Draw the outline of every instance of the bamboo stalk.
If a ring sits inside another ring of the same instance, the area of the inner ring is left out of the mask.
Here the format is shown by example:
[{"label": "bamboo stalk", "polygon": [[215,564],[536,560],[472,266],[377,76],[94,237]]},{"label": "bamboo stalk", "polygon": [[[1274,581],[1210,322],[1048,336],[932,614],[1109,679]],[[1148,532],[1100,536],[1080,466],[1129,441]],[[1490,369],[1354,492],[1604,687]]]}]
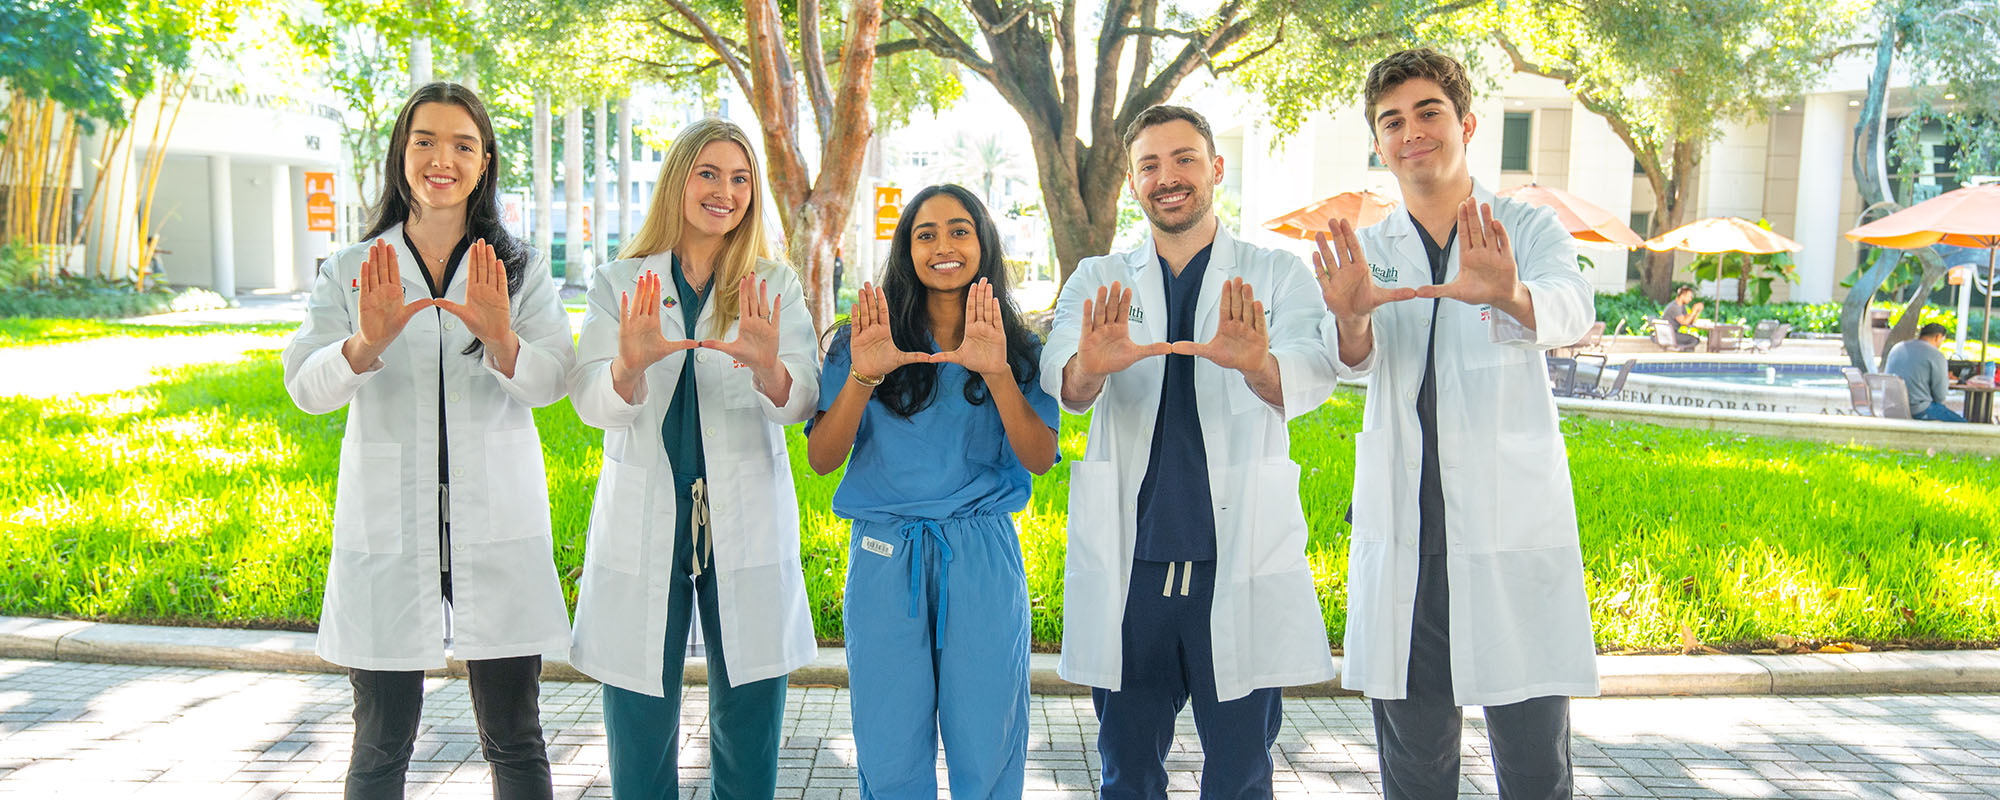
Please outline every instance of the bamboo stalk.
[{"label": "bamboo stalk", "polygon": [[44,193],[48,185],[47,164],[50,135],[53,131],[53,100],[45,100],[39,104],[29,136],[30,140],[28,183],[28,197],[21,217],[21,233],[32,246],[39,243],[39,224]]}]

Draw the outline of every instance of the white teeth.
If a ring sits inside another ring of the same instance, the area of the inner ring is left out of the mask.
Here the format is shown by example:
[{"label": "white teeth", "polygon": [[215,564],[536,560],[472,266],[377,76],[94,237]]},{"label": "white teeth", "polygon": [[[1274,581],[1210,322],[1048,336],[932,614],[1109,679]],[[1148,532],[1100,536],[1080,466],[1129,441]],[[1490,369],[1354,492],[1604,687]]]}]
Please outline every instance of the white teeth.
[{"label": "white teeth", "polygon": [[1158,198],[1158,202],[1165,203],[1176,203],[1186,199],[1189,195],[1186,193],[1179,193]]},{"label": "white teeth", "polygon": [[706,204],[703,204],[702,207],[709,212],[720,215],[725,215],[732,213],[733,209],[729,208]]},{"label": "white teeth", "polygon": [[944,270],[955,269],[963,266],[962,261],[950,261],[937,263],[932,265],[932,269],[937,270]]}]

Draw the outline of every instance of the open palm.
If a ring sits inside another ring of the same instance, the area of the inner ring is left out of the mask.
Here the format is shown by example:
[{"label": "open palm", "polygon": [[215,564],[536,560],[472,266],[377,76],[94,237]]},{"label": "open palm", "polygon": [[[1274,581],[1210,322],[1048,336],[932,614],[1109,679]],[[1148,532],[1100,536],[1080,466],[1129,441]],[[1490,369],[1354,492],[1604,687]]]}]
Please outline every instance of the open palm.
[{"label": "open palm", "polygon": [[1144,358],[1173,353],[1173,347],[1165,341],[1142,346],[1132,341],[1129,329],[1129,314],[1132,292],[1117,281],[1107,287],[1100,287],[1094,300],[1088,298],[1084,301],[1083,330],[1076,358],[1080,369],[1090,375],[1107,375],[1122,371]]},{"label": "open palm", "polygon": [[881,378],[903,365],[927,360],[927,354],[913,353],[900,350],[895,343],[890,323],[890,312],[882,289],[865,283],[850,313],[850,332],[849,347],[853,371],[869,378]]},{"label": "open palm", "polygon": [[1011,369],[1007,357],[1007,342],[997,298],[989,282],[983,278],[968,289],[963,335],[960,345],[956,350],[938,355],[937,360],[956,364],[990,379],[1005,373],[1011,376]]}]

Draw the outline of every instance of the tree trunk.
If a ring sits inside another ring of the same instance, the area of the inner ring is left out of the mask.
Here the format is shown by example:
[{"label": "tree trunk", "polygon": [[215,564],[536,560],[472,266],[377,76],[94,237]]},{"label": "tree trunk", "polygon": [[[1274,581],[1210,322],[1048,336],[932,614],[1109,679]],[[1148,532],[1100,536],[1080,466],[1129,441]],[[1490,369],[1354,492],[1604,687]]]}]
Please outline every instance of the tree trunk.
[{"label": "tree trunk", "polygon": [[572,100],[563,118],[564,132],[563,177],[566,209],[564,286],[569,287],[583,287],[587,285],[588,251],[583,236],[585,223],[583,193],[585,178],[583,163],[585,153],[583,107],[580,101]]},{"label": "tree trunk", "polygon": [[429,37],[413,37],[409,44],[408,66],[409,88],[412,93],[419,88],[433,81],[434,77],[432,61],[432,43]]},{"label": "tree trunk", "polygon": [[547,90],[536,90],[535,95],[532,128],[532,159],[531,168],[534,209],[532,228],[533,246],[545,258],[553,260],[552,243],[552,212],[551,111]]},{"label": "tree trunk", "polygon": [[[1670,145],[1669,170],[1664,173],[1662,180],[1649,181],[1656,202],[1649,237],[1656,237],[1684,225],[1694,197],[1694,176],[1701,160],[1699,143],[1683,140]],[[1641,269],[1641,288],[1648,297],[1658,302],[1666,302],[1671,292],[1676,260],[1679,251],[1648,251]]]}]

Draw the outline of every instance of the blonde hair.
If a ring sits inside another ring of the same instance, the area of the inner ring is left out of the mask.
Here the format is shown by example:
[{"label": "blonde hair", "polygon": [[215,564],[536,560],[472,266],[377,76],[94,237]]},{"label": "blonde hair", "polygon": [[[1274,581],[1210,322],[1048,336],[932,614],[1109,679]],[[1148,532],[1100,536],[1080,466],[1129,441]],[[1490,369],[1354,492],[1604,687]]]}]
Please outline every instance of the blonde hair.
[{"label": "blonde hair", "polygon": [[769,246],[763,230],[762,174],[749,138],[737,124],[711,116],[697,121],[677,132],[664,159],[647,215],[631,239],[622,246],[618,257],[622,259],[643,257],[671,250],[679,244],[685,223],[683,200],[685,187],[700,151],[711,142],[726,141],[740,145],[750,166],[752,189],[750,202],[738,225],[724,236],[710,284],[715,291],[709,302],[715,305],[713,335],[721,336],[736,320],[738,312],[738,285],[744,276],[754,273],[759,259],[768,257]]}]

